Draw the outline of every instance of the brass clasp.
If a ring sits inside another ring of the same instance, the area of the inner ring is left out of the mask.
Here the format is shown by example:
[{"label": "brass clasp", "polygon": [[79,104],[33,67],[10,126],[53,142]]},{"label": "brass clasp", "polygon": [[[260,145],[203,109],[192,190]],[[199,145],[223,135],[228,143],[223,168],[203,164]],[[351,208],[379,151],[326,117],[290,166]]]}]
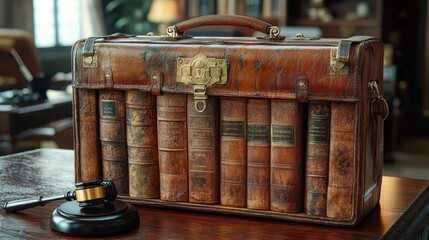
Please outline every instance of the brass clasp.
[{"label": "brass clasp", "polygon": [[349,68],[347,62],[341,60],[339,56],[339,51],[340,51],[339,47],[333,47],[331,48],[330,57],[330,74],[333,75],[347,75],[349,71]]},{"label": "brass clasp", "polygon": [[201,112],[202,112],[205,110],[206,106],[206,100],[208,97],[206,94],[206,87],[202,85],[194,85],[194,95],[195,107],[196,111]]},{"label": "brass clasp", "polygon": [[203,112],[206,107],[206,101],[207,97],[206,92],[207,87],[211,86],[215,84],[221,85],[225,85],[227,82],[227,60],[223,59],[207,58],[204,54],[200,53],[192,58],[178,58],[176,68],[176,81],[179,82],[193,85],[194,91],[195,109],[199,112]]}]

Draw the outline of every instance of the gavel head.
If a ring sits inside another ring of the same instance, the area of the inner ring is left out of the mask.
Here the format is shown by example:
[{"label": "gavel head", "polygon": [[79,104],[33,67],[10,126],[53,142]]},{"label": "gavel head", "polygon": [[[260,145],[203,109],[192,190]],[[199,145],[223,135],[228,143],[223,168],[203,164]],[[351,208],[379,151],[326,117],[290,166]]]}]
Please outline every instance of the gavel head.
[{"label": "gavel head", "polygon": [[75,185],[76,188],[74,192],[74,197],[79,204],[80,207],[86,207],[96,205],[102,203],[112,202],[116,199],[117,193],[116,187],[112,181],[107,181],[103,182],[99,180],[92,180],[94,181],[89,181],[77,183]]}]

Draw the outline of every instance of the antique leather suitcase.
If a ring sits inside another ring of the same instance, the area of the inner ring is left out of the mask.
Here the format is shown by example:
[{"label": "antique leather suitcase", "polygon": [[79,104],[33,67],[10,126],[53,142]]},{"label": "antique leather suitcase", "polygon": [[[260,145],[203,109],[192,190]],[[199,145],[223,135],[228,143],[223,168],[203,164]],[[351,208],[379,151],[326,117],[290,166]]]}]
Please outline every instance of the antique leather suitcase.
[{"label": "antique leather suitcase", "polygon": [[[83,39],[73,46],[74,130],[76,181],[95,179],[113,180],[117,185],[119,197],[135,204],[168,208],[343,226],[355,226],[377,205],[380,197],[383,157],[383,121],[387,116],[387,105],[383,97],[383,51],[381,42],[371,37],[358,36],[347,39],[320,39],[300,34],[290,37],[282,37],[278,28],[262,21],[244,16],[212,15],[188,20],[169,27],[165,36],[137,36],[121,34]],[[185,35],[186,30],[207,25],[228,25],[244,27],[264,33],[262,37],[195,37]]]}]

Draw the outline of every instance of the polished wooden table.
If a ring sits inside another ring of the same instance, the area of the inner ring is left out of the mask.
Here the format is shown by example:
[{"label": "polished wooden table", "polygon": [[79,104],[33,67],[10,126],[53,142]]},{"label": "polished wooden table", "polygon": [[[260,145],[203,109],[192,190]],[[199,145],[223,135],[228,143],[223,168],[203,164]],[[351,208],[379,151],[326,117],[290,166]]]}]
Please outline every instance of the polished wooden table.
[{"label": "polished wooden table", "polygon": [[[429,221],[429,181],[405,179],[392,177],[384,177],[383,182],[380,206],[375,208],[370,214],[359,226],[351,228],[344,228],[250,218],[216,215],[143,207],[138,207],[140,219],[140,227],[130,232],[105,239],[277,239],[425,239],[429,239],[428,227]],[[40,196],[59,195],[74,188],[74,175],[73,150],[40,149],[33,151],[0,157],[0,203],[10,200]],[[52,212],[61,203],[53,203],[45,206],[25,210],[15,213],[10,213],[0,210],[0,239],[76,239],[50,230],[50,217]]]}]

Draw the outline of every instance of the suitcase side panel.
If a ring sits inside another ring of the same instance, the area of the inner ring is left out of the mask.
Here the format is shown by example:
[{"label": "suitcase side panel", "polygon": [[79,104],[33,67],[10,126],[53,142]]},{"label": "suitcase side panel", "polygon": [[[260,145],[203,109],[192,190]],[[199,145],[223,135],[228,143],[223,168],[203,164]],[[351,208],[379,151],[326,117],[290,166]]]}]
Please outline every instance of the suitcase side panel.
[{"label": "suitcase side panel", "polygon": [[371,113],[373,109],[372,103],[377,97],[374,92],[370,89],[369,85],[371,81],[376,81],[379,87],[380,94],[383,92],[383,47],[380,41],[371,41],[358,45],[362,50],[361,58],[362,86],[361,84],[363,99],[360,105],[362,113],[360,117],[360,129],[358,129],[360,136],[358,144],[361,149],[359,152],[358,161],[362,163],[358,174],[359,184],[363,188],[357,192],[361,195],[356,196],[360,201],[358,214],[361,218],[359,221],[365,216],[378,204],[380,197],[383,162],[383,120],[381,116],[376,114],[372,115]]}]

